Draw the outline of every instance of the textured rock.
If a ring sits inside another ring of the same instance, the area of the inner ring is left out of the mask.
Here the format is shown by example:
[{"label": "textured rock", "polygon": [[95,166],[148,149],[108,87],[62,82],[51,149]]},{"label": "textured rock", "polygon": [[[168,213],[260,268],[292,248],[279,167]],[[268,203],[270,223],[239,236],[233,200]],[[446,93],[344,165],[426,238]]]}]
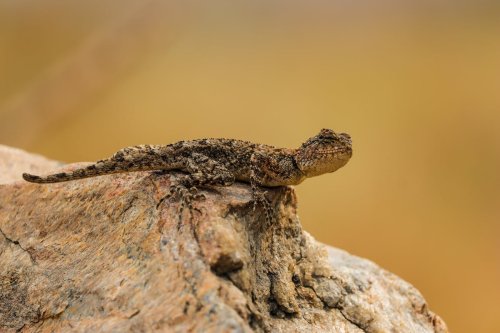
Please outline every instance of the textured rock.
[{"label": "textured rock", "polygon": [[[0,332],[88,332],[186,332],[243,332],[262,331],[285,332],[447,332],[444,322],[429,310],[423,298],[415,288],[371,262],[320,244],[302,230],[296,211],[296,198],[292,187],[268,191],[279,216],[275,223],[267,224],[260,208],[252,209],[250,188],[244,184],[204,191],[207,200],[197,202],[192,214],[186,211],[179,215],[179,202],[167,201],[156,207],[177,176],[143,172],[106,176],[58,184],[38,185],[17,181],[22,171],[54,171],[55,163],[15,150],[16,163],[6,162],[13,156],[11,148],[0,148],[2,183],[0,191]],[[63,166],[69,170],[77,165]]]}]

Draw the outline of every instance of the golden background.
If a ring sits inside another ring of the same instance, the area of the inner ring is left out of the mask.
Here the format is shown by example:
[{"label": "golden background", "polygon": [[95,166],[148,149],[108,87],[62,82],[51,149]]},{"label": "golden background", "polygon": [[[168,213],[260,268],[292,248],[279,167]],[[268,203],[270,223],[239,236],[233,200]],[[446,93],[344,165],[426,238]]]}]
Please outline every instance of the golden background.
[{"label": "golden background", "polygon": [[324,127],[352,134],[355,153],[350,163],[338,172],[305,181],[298,189],[300,215],[304,228],[321,241],[372,260],[412,283],[424,294],[432,310],[444,318],[452,332],[500,332],[500,7],[496,1],[243,1],[68,1],[0,0],[0,142],[69,162],[103,159],[125,145],[169,143],[182,139],[209,137],[236,138],[294,148]]}]

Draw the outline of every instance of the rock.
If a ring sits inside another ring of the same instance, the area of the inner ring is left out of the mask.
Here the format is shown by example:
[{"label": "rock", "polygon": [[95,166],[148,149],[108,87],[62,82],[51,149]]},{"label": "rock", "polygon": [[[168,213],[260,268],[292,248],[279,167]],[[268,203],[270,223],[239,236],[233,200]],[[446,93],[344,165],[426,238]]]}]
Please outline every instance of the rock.
[{"label": "rock", "polygon": [[369,261],[318,243],[302,229],[296,211],[296,197],[293,188],[270,189],[267,194],[276,210],[276,222],[267,223],[262,208],[253,209],[249,186],[245,184],[203,190],[206,199],[195,203],[195,209],[179,211],[180,203],[174,200],[166,200],[156,207],[179,175],[142,172],[104,176],[63,183],[40,185],[18,181],[22,172],[43,172],[72,169],[79,165],[57,167],[57,163],[5,147],[0,147],[2,183],[0,192],[0,332],[303,332],[448,332],[445,323],[428,309],[424,299],[415,288]]},{"label": "rock", "polygon": [[9,147],[0,144],[0,184],[2,184],[18,180],[22,180],[22,174],[21,170],[32,170],[37,173],[47,173],[61,165],[61,163],[49,160],[41,156],[33,154],[29,154],[19,149]]}]

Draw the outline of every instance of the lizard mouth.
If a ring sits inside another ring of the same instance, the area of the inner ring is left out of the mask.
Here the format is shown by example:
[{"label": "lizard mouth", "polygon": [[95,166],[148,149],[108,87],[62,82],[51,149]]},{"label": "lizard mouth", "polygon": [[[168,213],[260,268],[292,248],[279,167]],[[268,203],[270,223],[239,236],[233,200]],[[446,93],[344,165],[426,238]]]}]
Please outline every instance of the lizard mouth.
[{"label": "lizard mouth", "polygon": [[332,149],[320,149],[316,150],[316,153],[319,154],[324,155],[328,155],[342,153],[348,153],[352,150],[348,148],[334,148]]}]

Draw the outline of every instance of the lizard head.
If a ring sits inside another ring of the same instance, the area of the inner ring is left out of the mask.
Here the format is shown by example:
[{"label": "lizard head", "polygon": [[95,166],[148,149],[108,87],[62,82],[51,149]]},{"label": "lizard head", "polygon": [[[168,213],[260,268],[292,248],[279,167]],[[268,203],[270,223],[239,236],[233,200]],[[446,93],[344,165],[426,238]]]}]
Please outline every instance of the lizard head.
[{"label": "lizard head", "polygon": [[307,177],[315,176],[335,171],[346,164],[352,155],[352,142],[350,136],[345,133],[338,134],[329,129],[322,129],[319,134],[309,139],[297,149],[296,158],[296,162],[301,172]]}]

